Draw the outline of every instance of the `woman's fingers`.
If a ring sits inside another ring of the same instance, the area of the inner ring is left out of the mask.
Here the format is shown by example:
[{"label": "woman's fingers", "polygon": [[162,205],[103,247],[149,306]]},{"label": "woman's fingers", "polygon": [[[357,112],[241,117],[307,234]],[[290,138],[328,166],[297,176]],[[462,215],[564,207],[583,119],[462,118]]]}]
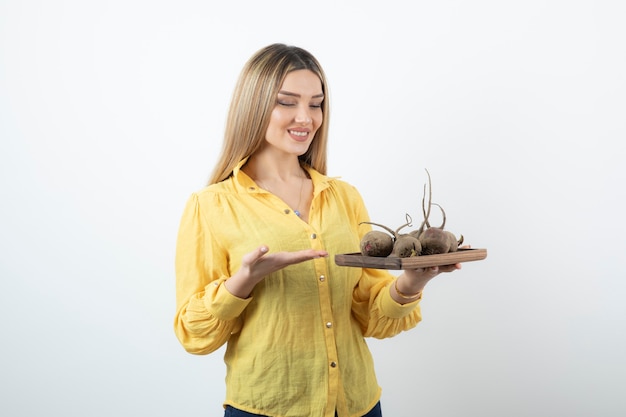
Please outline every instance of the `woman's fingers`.
[{"label": "woman's fingers", "polygon": [[307,250],[303,250],[292,252],[278,252],[267,256],[274,256],[278,259],[280,263],[286,266],[299,263],[310,260],[328,256],[328,254],[326,251],[310,249],[305,249]]},{"label": "woman's fingers", "polygon": [[291,252],[283,251],[281,252],[269,253],[269,246],[263,245],[257,248],[253,251],[245,255],[242,260],[243,264],[251,268],[264,266],[265,273],[277,271],[287,266],[303,262],[310,260],[328,256],[328,252],[323,250],[308,249]]},{"label": "woman's fingers", "polygon": [[269,248],[265,245],[261,245],[255,249],[255,250],[244,255],[242,259],[242,264],[246,266],[251,266],[255,263],[269,251]]}]

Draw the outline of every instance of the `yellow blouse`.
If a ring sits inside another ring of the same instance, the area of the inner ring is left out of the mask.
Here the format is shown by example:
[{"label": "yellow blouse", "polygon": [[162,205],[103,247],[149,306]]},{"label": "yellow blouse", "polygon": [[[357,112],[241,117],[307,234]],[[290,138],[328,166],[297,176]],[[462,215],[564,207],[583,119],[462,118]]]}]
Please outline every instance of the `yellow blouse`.
[{"label": "yellow blouse", "polygon": [[[191,195],[183,212],[177,241],[176,262],[176,295],[177,309],[174,324],[176,336],[187,351],[194,354],[209,354],[227,343],[224,359],[227,367],[225,405],[229,404],[244,411],[270,416],[334,417],[336,409],[340,417],[361,416],[375,405],[382,393],[376,379],[372,358],[364,337],[386,338],[413,327],[421,320],[419,300],[401,306],[390,297],[389,288],[395,277],[387,271],[336,266],[334,254],[358,252],[360,238],[370,227],[358,223],[370,220],[359,192],[346,182],[328,177],[308,167],[314,189],[308,224],[294,214],[281,199],[260,188],[240,169],[245,160],[237,166],[230,178]],[[290,266],[268,276],[257,285],[248,299],[235,298],[222,284],[239,268],[242,256],[265,243],[273,251],[293,251],[308,248],[327,250],[330,256]]]}]

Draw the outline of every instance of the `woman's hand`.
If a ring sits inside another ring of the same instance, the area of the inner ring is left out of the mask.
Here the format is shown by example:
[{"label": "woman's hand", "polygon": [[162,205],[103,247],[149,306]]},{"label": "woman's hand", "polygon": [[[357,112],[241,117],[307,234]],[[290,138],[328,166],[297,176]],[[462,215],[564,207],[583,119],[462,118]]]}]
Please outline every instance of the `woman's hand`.
[{"label": "woman's hand", "polygon": [[279,270],[291,265],[307,261],[314,259],[328,256],[327,251],[309,249],[291,252],[281,252],[269,253],[269,247],[262,245],[253,251],[243,256],[241,267],[236,273],[225,282],[226,289],[232,294],[241,298],[247,298],[250,294],[255,286],[268,275]]},{"label": "woman's hand", "polygon": [[398,302],[403,304],[417,300],[420,296],[423,289],[429,281],[437,276],[441,273],[451,272],[461,268],[461,263],[457,264],[405,270],[395,281],[391,291],[392,298]]},{"label": "woman's hand", "polygon": [[[432,279],[441,273],[451,272],[461,268],[461,263],[456,264],[430,267],[426,268],[410,269],[404,270],[404,273],[399,276],[391,287],[390,292],[393,299],[400,304],[406,304],[418,300],[425,285]],[[464,245],[459,249],[469,249],[471,245]]]}]

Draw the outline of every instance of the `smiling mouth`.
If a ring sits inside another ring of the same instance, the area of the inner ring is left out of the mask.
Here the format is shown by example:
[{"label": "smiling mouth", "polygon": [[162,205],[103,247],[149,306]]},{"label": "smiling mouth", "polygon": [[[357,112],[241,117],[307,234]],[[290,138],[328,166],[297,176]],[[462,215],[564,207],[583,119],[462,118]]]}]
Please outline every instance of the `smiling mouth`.
[{"label": "smiling mouth", "polygon": [[295,136],[302,137],[306,137],[309,133],[310,132],[301,131],[297,131],[289,130],[289,133]]}]

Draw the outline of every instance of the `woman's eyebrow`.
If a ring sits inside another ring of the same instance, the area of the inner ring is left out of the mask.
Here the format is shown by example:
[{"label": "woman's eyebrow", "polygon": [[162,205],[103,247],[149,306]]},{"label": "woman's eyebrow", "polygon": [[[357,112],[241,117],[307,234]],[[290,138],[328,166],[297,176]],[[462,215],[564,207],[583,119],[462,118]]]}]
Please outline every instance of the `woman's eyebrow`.
[{"label": "woman's eyebrow", "polygon": [[[282,90],[277,93],[279,94],[289,96],[298,97],[298,98],[302,96],[299,94],[294,93]],[[311,97],[313,98],[323,98],[325,94],[321,93],[313,96]]]}]

